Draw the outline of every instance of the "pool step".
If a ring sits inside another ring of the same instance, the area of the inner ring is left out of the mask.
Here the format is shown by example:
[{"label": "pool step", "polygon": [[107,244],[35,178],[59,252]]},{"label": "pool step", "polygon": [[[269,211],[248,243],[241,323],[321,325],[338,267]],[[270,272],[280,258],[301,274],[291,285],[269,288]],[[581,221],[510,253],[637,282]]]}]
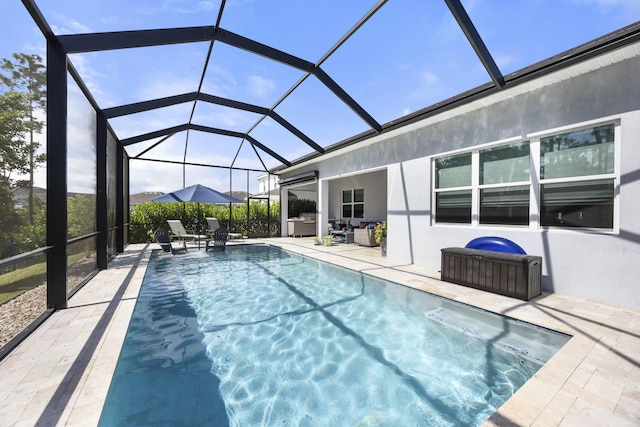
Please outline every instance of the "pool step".
[{"label": "pool step", "polygon": [[442,306],[425,312],[425,317],[435,322],[453,329],[460,333],[487,341],[505,351],[516,354],[534,362],[544,364],[567,342],[570,336],[559,332],[553,331],[537,326],[467,306],[445,302]]}]

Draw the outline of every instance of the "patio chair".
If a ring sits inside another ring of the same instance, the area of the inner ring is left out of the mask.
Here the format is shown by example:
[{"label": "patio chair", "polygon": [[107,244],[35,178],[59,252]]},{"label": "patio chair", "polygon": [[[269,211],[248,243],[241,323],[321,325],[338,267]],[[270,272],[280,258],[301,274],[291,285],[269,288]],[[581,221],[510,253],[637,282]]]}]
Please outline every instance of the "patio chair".
[{"label": "patio chair", "polygon": [[354,230],[354,243],[359,244],[357,245],[371,247],[378,246],[378,244],[375,240],[375,230],[372,228],[359,228]]},{"label": "patio chair", "polygon": [[180,220],[166,220],[170,227],[172,235],[177,236],[178,240],[189,239],[193,239],[193,241],[198,241],[206,239],[207,237],[206,235],[194,234],[188,233],[185,229],[183,225]]},{"label": "patio chair", "polygon": [[180,251],[187,251],[186,242],[183,241],[181,242],[182,246],[175,248],[171,242],[169,232],[163,229],[159,229],[154,232],[154,236],[157,242],[161,247],[164,252],[169,252],[173,254]]},{"label": "patio chair", "polygon": [[228,232],[226,228],[219,228],[214,231],[213,236],[213,240],[206,240],[205,251],[208,251],[209,249],[216,250],[220,250],[225,251],[226,245],[228,238]]}]

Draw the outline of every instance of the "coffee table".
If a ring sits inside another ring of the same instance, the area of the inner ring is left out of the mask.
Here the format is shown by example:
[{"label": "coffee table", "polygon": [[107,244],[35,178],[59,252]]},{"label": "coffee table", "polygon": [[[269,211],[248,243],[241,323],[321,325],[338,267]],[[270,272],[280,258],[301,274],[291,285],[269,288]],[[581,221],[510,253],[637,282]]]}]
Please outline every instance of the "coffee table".
[{"label": "coffee table", "polygon": [[341,230],[334,230],[330,231],[330,234],[334,236],[340,236],[344,238],[344,243],[353,243],[354,241],[354,233],[349,231]]}]

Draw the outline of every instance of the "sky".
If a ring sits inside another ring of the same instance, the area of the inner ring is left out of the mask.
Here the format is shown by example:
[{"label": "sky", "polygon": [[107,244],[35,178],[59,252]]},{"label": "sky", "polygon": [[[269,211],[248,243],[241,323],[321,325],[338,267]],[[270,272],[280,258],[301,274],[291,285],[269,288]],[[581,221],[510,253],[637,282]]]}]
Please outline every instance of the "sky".
[{"label": "sky", "polygon": [[[327,59],[326,54],[377,2],[370,0],[269,0],[228,0],[219,27],[318,65],[381,125],[491,81],[443,0],[389,0]],[[263,107],[274,108],[275,112],[323,148],[370,129],[369,125],[313,75],[305,79],[302,71],[223,43],[215,41],[208,61],[209,42],[75,54],[69,57],[100,107],[104,108],[197,91],[202,77],[202,92]],[[640,0],[468,0],[462,2],[503,76],[640,20]],[[37,4],[56,35],[215,25],[220,1],[166,0],[40,0]],[[247,134],[290,161],[312,152],[312,148],[272,119],[238,110],[201,102],[183,104],[109,120],[119,140],[189,122]],[[239,138],[192,131],[178,133],[145,153],[140,157],[252,169],[277,167],[281,162]],[[248,190],[255,193],[260,172],[230,171],[222,168],[186,167],[165,163],[131,160],[131,192],[168,191],[198,183],[219,189]],[[89,191],[95,182],[88,181],[84,170],[91,165],[92,150],[83,143],[93,124],[85,103],[74,84],[69,85],[69,191]],[[45,42],[19,0],[5,0],[0,36],[0,58],[9,58],[13,52],[35,53],[46,57]],[[155,139],[126,147],[133,158],[159,141]],[[39,169],[37,184],[44,186],[44,168]],[[282,96],[303,79],[291,94],[282,101]]]}]

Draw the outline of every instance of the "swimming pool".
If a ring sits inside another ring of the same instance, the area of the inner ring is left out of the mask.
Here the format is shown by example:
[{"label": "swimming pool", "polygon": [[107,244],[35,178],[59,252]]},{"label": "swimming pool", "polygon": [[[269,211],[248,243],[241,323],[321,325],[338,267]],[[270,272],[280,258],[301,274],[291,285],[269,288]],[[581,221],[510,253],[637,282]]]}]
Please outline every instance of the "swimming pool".
[{"label": "swimming pool", "polygon": [[228,247],[226,252],[193,252],[178,256],[153,253],[101,415],[100,425],[243,426],[268,425],[319,426],[480,425],[540,368],[570,337],[422,292],[268,246],[250,245]]}]

